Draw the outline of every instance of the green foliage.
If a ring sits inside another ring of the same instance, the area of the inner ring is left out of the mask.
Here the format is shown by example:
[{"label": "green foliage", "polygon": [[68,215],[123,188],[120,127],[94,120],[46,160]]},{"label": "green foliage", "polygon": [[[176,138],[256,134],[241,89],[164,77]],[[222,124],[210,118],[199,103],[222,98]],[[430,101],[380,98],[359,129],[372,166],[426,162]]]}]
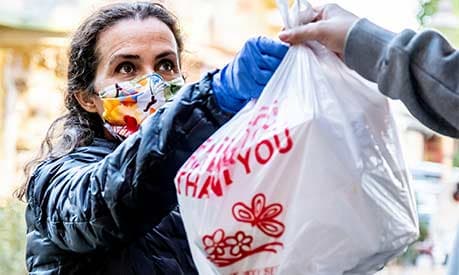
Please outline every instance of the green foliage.
[{"label": "green foliage", "polygon": [[450,28],[437,28],[437,30],[443,34],[452,44],[454,47],[458,48],[459,46],[459,28],[454,29]]},{"label": "green foliage", "polygon": [[25,248],[26,230],[24,212],[25,204],[16,200],[12,199],[5,201],[0,201],[0,274],[18,275],[26,274],[25,265]]},{"label": "green foliage", "polygon": [[429,236],[429,222],[421,220],[419,222],[419,236],[418,241],[422,241],[426,240]]},{"label": "green foliage", "polygon": [[[459,152],[455,152],[454,156],[453,157],[453,167],[459,167]],[[459,41],[459,36],[458,39]]]},{"label": "green foliage", "polygon": [[459,14],[459,0],[452,0],[453,4],[454,13],[457,14]]},{"label": "green foliage", "polygon": [[430,234],[429,229],[429,221],[424,219],[423,220],[420,216],[419,223],[419,237],[417,241],[408,247],[406,251],[401,255],[398,257],[397,262],[402,265],[414,265],[416,261],[416,259],[419,255],[419,253],[416,248],[417,244],[418,246],[420,242],[426,241],[429,237]]},{"label": "green foliage", "polygon": [[419,22],[421,26],[425,26],[427,22],[427,19],[431,16],[436,12],[438,8],[438,4],[439,0],[419,0],[420,5],[420,9],[417,15],[418,22]]},{"label": "green foliage", "polygon": [[[431,26],[427,25],[428,23],[428,18],[435,14],[437,11],[440,0],[418,0],[420,7],[419,11],[417,15],[417,18],[422,27],[436,28],[436,30],[443,34],[452,44],[455,48],[459,47],[459,27],[452,28],[448,28]],[[459,18],[459,0],[451,0],[452,4],[453,4],[453,8],[452,12]]]},{"label": "green foliage", "polygon": [[419,254],[416,250],[414,243],[413,245],[409,246],[405,252],[400,256],[396,259],[396,261],[399,265],[406,266],[414,265],[416,260],[416,258]]}]

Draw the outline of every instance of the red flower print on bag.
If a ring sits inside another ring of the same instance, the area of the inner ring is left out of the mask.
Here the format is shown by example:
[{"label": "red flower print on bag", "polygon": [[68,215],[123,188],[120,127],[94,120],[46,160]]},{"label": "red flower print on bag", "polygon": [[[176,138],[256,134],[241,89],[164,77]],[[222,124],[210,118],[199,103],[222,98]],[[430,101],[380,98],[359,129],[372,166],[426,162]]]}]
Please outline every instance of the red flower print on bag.
[{"label": "red flower print on bag", "polygon": [[240,201],[233,206],[232,211],[233,215],[236,220],[241,222],[248,223],[259,228],[262,232],[269,236],[278,238],[282,235],[285,229],[284,224],[274,219],[282,212],[283,208],[282,205],[278,203],[274,203],[266,206],[266,199],[264,194],[258,193],[252,200],[251,207],[246,205]]},{"label": "red flower print on bag", "polygon": [[238,231],[235,235],[236,236],[228,237],[225,241],[227,245],[231,247],[230,251],[231,255],[236,256],[240,255],[244,252],[250,251],[252,242],[253,241],[253,237],[249,235],[244,235],[246,234],[242,231]]},{"label": "red flower print on bag", "polygon": [[[215,230],[212,234],[203,236],[202,241],[205,250],[207,254],[207,258],[219,267],[225,267],[256,253],[265,252],[277,253],[283,246],[283,242],[272,242],[266,243],[252,249],[254,237],[240,230],[233,235],[226,236],[225,231],[220,228]],[[266,205],[266,199],[264,194],[259,193],[252,198],[251,208],[241,202],[236,203],[233,207],[233,215],[236,221],[249,223],[253,226],[257,226],[262,232],[268,236],[277,238],[281,236],[285,229],[284,224],[274,219],[282,212],[283,208],[281,204],[277,203]]]},{"label": "red flower print on bag", "polygon": [[219,256],[224,254],[225,242],[225,234],[223,230],[222,229],[218,229],[210,236],[208,235],[204,236],[203,241],[204,246],[205,244],[205,249],[208,255]]}]

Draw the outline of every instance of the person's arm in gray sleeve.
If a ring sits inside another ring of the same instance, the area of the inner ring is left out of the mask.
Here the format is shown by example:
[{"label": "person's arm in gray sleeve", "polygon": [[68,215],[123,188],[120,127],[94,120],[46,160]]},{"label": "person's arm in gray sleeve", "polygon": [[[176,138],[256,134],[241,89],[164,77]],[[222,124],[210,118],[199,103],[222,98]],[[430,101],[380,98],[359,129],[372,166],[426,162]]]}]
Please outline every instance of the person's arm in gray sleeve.
[{"label": "person's arm in gray sleeve", "polygon": [[293,44],[302,43],[307,40],[314,40],[318,41],[340,56],[344,58],[346,64],[364,77],[377,83],[381,92],[391,98],[401,100],[415,117],[427,126],[440,133],[454,137],[459,137],[459,112],[455,111],[459,108],[459,54],[440,34],[433,31],[425,31],[418,34],[410,30],[397,34],[387,31],[365,19],[361,19],[335,4],[329,4],[314,8],[315,14],[314,21],[292,29],[283,31],[278,35],[282,41]]},{"label": "person's arm in gray sleeve", "polygon": [[377,82],[379,88],[382,93],[393,99],[400,99],[407,107],[412,114],[424,124],[439,133],[454,137],[459,137],[459,51],[455,50],[439,33],[429,30],[418,33],[411,30],[406,30],[398,34],[387,31],[365,19],[361,19],[356,22],[348,33],[344,49],[344,55],[345,63],[368,80]]}]

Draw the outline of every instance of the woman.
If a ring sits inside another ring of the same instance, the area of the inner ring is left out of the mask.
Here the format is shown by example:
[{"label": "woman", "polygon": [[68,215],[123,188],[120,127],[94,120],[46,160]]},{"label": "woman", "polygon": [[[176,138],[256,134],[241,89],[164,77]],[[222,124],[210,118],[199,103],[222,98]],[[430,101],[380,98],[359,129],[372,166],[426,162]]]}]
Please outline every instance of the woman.
[{"label": "woman", "polygon": [[32,274],[196,274],[178,209],[173,179],[177,170],[192,152],[209,136],[222,125],[250,99],[258,96],[287,51],[287,47],[266,38],[250,39],[235,59],[221,70],[209,73],[201,81],[182,88],[173,101],[165,105],[174,89],[183,81],[180,65],[183,44],[176,20],[162,5],[145,2],[112,5],[102,8],[87,19],[76,32],[71,43],[68,72],[68,90],[64,100],[68,113],[52,124],[43,143],[41,156],[29,165],[31,173],[20,195],[27,197],[26,221],[27,225],[27,269]]}]

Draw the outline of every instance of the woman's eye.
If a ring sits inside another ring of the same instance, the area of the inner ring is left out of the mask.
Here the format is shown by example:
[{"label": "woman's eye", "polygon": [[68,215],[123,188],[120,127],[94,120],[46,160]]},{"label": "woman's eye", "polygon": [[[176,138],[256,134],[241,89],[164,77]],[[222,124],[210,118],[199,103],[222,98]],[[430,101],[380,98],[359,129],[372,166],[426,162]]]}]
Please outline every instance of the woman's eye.
[{"label": "woman's eye", "polygon": [[135,67],[132,63],[128,62],[124,62],[120,64],[119,64],[116,69],[116,72],[123,74],[131,74],[135,72]]},{"label": "woman's eye", "polygon": [[175,67],[174,63],[168,60],[162,60],[157,66],[157,71],[162,72],[170,72],[174,71]]}]

